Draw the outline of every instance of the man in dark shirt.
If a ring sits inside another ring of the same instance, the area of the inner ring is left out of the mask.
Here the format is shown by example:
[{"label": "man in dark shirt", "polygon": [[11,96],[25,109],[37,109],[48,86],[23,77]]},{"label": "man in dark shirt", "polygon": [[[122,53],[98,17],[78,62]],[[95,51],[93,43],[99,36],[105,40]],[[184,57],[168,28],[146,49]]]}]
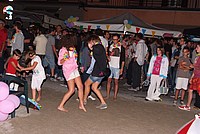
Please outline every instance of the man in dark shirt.
[{"label": "man in dark shirt", "polygon": [[2,75],[4,70],[4,62],[5,58],[4,57],[4,52],[6,51],[4,51],[6,48],[6,42],[8,34],[7,30],[4,28],[5,24],[5,21],[0,19],[0,64],[1,62],[0,67],[0,75]]}]

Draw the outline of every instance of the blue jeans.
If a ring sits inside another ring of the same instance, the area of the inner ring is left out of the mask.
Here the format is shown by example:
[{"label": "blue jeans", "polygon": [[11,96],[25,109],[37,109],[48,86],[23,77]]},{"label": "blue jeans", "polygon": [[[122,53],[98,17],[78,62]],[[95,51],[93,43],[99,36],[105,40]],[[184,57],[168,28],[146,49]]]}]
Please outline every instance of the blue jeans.
[{"label": "blue jeans", "polygon": [[175,66],[176,67],[171,67],[170,65],[169,70],[169,78],[168,76],[169,85],[171,85],[170,89],[168,90],[172,93],[173,92],[174,94],[175,88],[174,90],[176,83],[176,79],[177,67]]}]

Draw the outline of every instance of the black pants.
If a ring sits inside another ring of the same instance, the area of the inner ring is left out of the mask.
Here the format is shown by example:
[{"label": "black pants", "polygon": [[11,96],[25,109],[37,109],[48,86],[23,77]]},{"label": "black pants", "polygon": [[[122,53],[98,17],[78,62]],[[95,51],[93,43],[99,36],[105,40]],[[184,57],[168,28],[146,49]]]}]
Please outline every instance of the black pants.
[{"label": "black pants", "polygon": [[198,93],[199,92],[196,92],[196,96],[194,106],[195,106],[199,108],[200,108],[200,97]]},{"label": "black pants", "polygon": [[6,54],[7,53],[3,52],[1,57],[0,58],[0,74],[4,74],[5,70],[4,69],[5,60],[7,59]]},{"label": "black pants", "polygon": [[127,77],[126,75],[127,79],[127,84],[131,85],[132,83],[132,69],[133,59],[132,59],[128,66],[127,73]]},{"label": "black pants", "polygon": [[140,87],[141,79],[141,72],[142,66],[141,66],[136,62],[138,61],[133,61],[132,66],[132,87],[135,88]]}]

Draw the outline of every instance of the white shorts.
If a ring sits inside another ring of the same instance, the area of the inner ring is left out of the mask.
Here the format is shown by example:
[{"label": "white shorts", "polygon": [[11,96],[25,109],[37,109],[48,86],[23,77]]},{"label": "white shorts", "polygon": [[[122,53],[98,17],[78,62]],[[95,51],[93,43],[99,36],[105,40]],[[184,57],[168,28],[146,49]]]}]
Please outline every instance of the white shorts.
[{"label": "white shorts", "polygon": [[41,90],[41,86],[43,82],[44,79],[42,78],[32,77],[31,86],[32,89],[37,89],[35,90],[40,91]]},{"label": "white shorts", "polygon": [[182,89],[187,90],[188,88],[188,86],[189,78],[185,78],[177,77],[176,82],[176,89]]},{"label": "white shorts", "polygon": [[80,76],[78,69],[75,70],[71,73],[69,77],[66,81],[68,81],[72,79],[76,79],[75,78]]}]

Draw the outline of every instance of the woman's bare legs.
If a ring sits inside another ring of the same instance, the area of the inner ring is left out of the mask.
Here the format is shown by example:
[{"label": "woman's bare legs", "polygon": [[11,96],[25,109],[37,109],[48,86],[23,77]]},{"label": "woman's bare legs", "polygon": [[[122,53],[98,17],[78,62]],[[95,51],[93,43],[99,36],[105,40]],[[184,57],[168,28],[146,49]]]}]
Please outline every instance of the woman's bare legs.
[{"label": "woman's bare legs", "polygon": [[36,98],[36,89],[32,89],[32,99],[35,100]]},{"label": "woman's bare legs", "polygon": [[105,99],[109,99],[110,95],[111,86],[112,78],[108,78],[107,80],[107,84],[106,95]]},{"label": "woman's bare legs", "polygon": [[83,86],[80,76],[76,78],[75,77],[75,82],[78,88],[78,91],[79,103],[80,101],[79,105],[79,109],[82,109],[85,113],[86,111],[86,110],[83,103]]},{"label": "woman's bare legs", "polygon": [[119,87],[118,83],[119,85],[118,79],[114,79],[114,84],[115,82],[114,89],[114,95],[113,99],[116,100],[117,99],[118,89],[119,91]]},{"label": "woman's bare legs", "polygon": [[68,90],[65,94],[62,100],[57,109],[64,112],[68,112],[68,110],[64,108],[64,106],[65,102],[69,99],[74,92],[75,90],[75,80],[73,79],[68,81],[67,80],[68,86]]},{"label": "woman's bare legs", "polygon": [[99,89],[98,88],[98,87],[100,83],[98,82],[96,82],[92,84],[92,89],[96,94],[100,100],[101,102],[101,104],[106,104],[106,103]]},{"label": "woman's bare legs", "polygon": [[83,99],[85,103],[87,100],[88,95],[90,91],[90,87],[92,83],[92,81],[88,78],[84,84],[85,85],[85,89],[84,98]]},{"label": "woman's bare legs", "polygon": [[41,90],[42,89],[38,90],[38,96],[36,101],[39,102],[41,98]]},{"label": "woman's bare legs", "polygon": [[186,106],[190,107],[193,95],[193,90],[189,89],[188,92],[188,98],[187,105]]}]

